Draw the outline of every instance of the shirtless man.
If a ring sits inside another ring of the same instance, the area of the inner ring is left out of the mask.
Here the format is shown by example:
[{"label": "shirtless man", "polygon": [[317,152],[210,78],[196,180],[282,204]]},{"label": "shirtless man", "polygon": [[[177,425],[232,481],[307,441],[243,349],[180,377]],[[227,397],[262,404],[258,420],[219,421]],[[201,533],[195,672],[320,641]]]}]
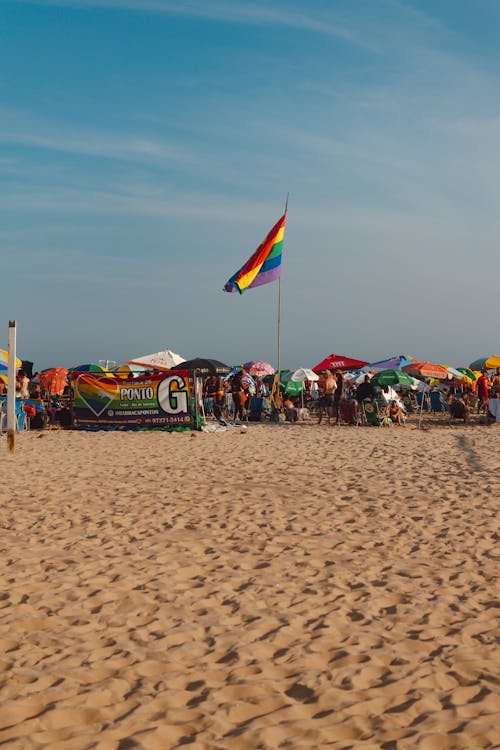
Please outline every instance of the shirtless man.
[{"label": "shirtless man", "polygon": [[495,373],[491,380],[491,390],[494,395],[500,394],[500,367],[497,367]]},{"label": "shirtless man", "polygon": [[323,382],[323,392],[320,399],[318,424],[321,424],[324,410],[326,409],[328,416],[328,423],[329,425],[333,416],[334,398],[335,391],[337,387],[336,379],[331,371],[325,371],[325,378]]}]

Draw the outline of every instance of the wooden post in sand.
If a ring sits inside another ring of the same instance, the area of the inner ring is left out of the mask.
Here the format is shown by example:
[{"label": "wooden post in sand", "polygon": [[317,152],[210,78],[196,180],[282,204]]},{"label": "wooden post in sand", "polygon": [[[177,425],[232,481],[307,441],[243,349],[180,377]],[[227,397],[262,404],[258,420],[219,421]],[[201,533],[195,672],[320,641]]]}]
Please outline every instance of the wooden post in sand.
[{"label": "wooden post in sand", "polygon": [[16,357],[16,321],[9,321],[8,350],[8,380],[7,403],[7,442],[8,448],[12,453],[15,448],[16,416],[16,377],[15,373]]}]

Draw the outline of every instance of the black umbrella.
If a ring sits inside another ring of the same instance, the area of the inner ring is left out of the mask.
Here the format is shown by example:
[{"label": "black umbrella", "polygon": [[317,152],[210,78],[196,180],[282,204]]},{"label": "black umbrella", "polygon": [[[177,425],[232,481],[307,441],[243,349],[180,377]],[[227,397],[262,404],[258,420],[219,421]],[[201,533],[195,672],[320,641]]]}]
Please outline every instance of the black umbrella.
[{"label": "black umbrella", "polygon": [[209,374],[222,375],[230,373],[231,368],[225,364],[215,359],[195,358],[183,362],[170,369],[175,370],[187,370],[192,371],[197,370],[202,374]]}]

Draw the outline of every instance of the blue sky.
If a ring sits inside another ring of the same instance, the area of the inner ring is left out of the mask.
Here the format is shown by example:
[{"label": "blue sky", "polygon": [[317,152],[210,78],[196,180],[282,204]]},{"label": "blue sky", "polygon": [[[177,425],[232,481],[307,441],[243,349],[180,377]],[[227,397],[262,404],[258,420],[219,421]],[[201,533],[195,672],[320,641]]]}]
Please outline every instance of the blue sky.
[{"label": "blue sky", "polygon": [[211,356],[233,363],[255,358],[276,362],[276,283],[237,296],[222,293],[223,284],[249,256],[282,213],[287,191],[290,198],[283,262],[282,365],[311,366],[331,352],[373,360],[399,353],[459,365],[500,350],[495,282],[500,276],[498,245],[500,188],[497,159],[500,148],[500,6],[496,0],[358,0],[247,0],[52,0],[33,2],[0,0],[0,223],[2,342],[6,345],[8,319],[18,320],[18,352],[40,368],[108,358],[119,361],[168,347],[186,356]]}]

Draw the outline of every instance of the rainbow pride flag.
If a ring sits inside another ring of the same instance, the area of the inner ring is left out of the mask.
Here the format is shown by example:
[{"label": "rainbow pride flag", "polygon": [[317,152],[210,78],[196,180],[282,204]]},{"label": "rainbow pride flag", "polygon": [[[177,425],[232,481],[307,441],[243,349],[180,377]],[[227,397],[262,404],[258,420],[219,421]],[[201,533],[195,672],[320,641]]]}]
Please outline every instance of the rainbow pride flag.
[{"label": "rainbow pride flag", "polygon": [[286,212],[273,227],[254,253],[239,271],[234,274],[224,286],[224,292],[238,292],[242,294],[246,289],[269,283],[277,279],[281,273],[281,266],[283,239],[286,220]]}]

